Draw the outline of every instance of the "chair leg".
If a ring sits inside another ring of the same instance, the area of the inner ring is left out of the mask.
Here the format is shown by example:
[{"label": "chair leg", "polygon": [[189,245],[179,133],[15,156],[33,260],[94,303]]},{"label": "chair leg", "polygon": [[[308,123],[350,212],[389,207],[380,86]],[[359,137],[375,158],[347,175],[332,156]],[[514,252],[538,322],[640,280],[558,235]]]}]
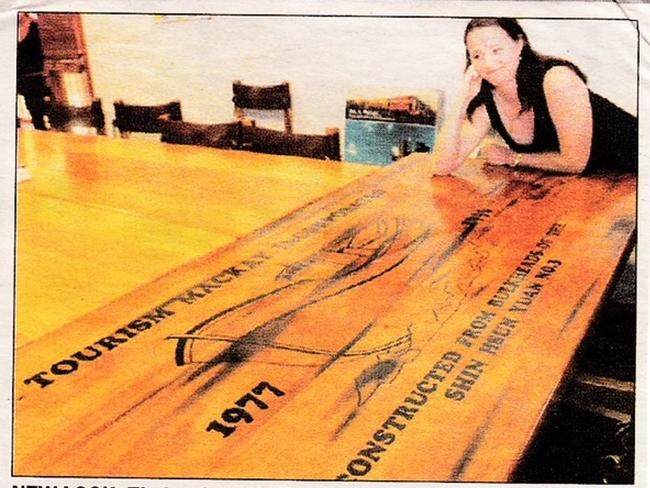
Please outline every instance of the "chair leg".
[{"label": "chair leg", "polygon": [[284,116],[285,130],[288,134],[293,132],[292,127],[292,113],[290,108],[284,111]]},{"label": "chair leg", "polygon": [[621,422],[630,422],[634,411],[635,387],[633,382],[622,381],[612,378],[596,376],[588,374],[579,374],[572,378],[565,393],[564,398],[578,407],[596,414]]}]

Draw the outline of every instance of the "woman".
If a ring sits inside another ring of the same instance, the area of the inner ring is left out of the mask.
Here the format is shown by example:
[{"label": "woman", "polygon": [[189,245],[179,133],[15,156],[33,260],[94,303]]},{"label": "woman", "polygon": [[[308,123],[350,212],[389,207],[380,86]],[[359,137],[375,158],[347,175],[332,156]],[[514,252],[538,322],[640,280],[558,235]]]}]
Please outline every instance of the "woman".
[{"label": "woman", "polygon": [[441,132],[434,158],[438,174],[447,174],[457,169],[488,133],[491,128],[497,131],[508,146],[490,145],[485,148],[486,163],[516,167],[520,166],[567,173],[591,173],[603,171],[624,172],[636,172],[638,144],[637,119],[587,88],[585,75],[575,65],[565,60],[540,55],[531,48],[526,35],[516,20],[504,18],[487,18],[470,20],[465,32],[467,66],[459,99]]}]

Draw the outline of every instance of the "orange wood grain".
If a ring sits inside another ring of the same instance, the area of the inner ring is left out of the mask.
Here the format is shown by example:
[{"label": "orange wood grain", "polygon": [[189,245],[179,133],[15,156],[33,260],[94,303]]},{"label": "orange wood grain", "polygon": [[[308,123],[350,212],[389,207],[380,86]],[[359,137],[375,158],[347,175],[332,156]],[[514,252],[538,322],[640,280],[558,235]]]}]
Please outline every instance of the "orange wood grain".
[{"label": "orange wood grain", "polygon": [[147,140],[88,137],[52,132],[19,131],[18,157],[32,177],[18,186],[17,230],[18,262],[18,330],[22,345],[108,302],[170,270],[253,231],[299,207],[374,170],[369,166],[328,162],[168,144]]},{"label": "orange wood grain", "polygon": [[[398,163],[388,170],[369,175],[241,239],[162,276],[114,301],[17,350],[15,440],[15,474],[54,475],[295,479],[422,480],[505,480],[521,456],[598,308],[635,231],[635,180],[631,178],[583,178],[468,166],[460,176],[430,178],[426,169]],[[244,404],[252,422],[227,423],[220,415],[264,381],[285,392],[279,397],[267,389],[254,396],[269,408]],[[75,361],[78,369],[67,374],[52,374],[51,366],[92,344],[103,354],[93,361]],[[518,268],[525,268],[515,290],[500,302],[491,301]],[[128,337],[115,331],[131,323],[130,338],[109,348],[95,344],[105,336]],[[228,437],[206,429],[214,420],[236,428]],[[498,348],[481,347],[499,324],[503,340]],[[187,339],[183,365],[177,365],[179,337]],[[46,386],[24,381],[41,371],[40,382],[54,380]],[[162,309],[157,316],[134,322],[156,308]],[[531,289],[529,305],[515,305]]]}]

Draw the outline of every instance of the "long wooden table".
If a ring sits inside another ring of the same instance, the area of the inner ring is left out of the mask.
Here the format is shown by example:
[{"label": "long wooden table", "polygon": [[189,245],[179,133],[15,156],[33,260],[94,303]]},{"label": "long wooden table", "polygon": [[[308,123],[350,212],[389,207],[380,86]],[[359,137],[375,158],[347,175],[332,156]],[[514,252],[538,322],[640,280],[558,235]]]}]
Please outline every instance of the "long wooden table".
[{"label": "long wooden table", "polygon": [[360,179],[244,237],[164,275],[16,350],[14,474],[140,477],[389,480],[506,480],[526,448],[635,235],[635,178],[556,176],[469,164],[458,176],[429,178],[428,168],[403,162]]},{"label": "long wooden table", "polygon": [[65,133],[20,131],[18,156],[32,178],[18,185],[17,241],[18,341],[20,345],[39,337],[117,298],[168,271],[251,232],[371,171],[369,166],[290,158],[190,146],[169,145],[143,138],[119,139],[77,136]]}]

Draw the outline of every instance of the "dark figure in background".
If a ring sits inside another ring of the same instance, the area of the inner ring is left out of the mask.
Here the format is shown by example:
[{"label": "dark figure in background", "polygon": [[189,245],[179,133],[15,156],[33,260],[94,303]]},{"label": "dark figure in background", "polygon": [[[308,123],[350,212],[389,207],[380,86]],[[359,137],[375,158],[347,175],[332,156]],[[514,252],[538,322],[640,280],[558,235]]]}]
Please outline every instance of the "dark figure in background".
[{"label": "dark figure in background", "polygon": [[24,97],[26,106],[30,113],[34,128],[40,130],[47,130],[44,118],[46,114],[51,93],[46,83],[43,72],[44,66],[44,57],[39,28],[36,22],[26,14],[20,14],[19,38],[17,58],[17,92]]}]

